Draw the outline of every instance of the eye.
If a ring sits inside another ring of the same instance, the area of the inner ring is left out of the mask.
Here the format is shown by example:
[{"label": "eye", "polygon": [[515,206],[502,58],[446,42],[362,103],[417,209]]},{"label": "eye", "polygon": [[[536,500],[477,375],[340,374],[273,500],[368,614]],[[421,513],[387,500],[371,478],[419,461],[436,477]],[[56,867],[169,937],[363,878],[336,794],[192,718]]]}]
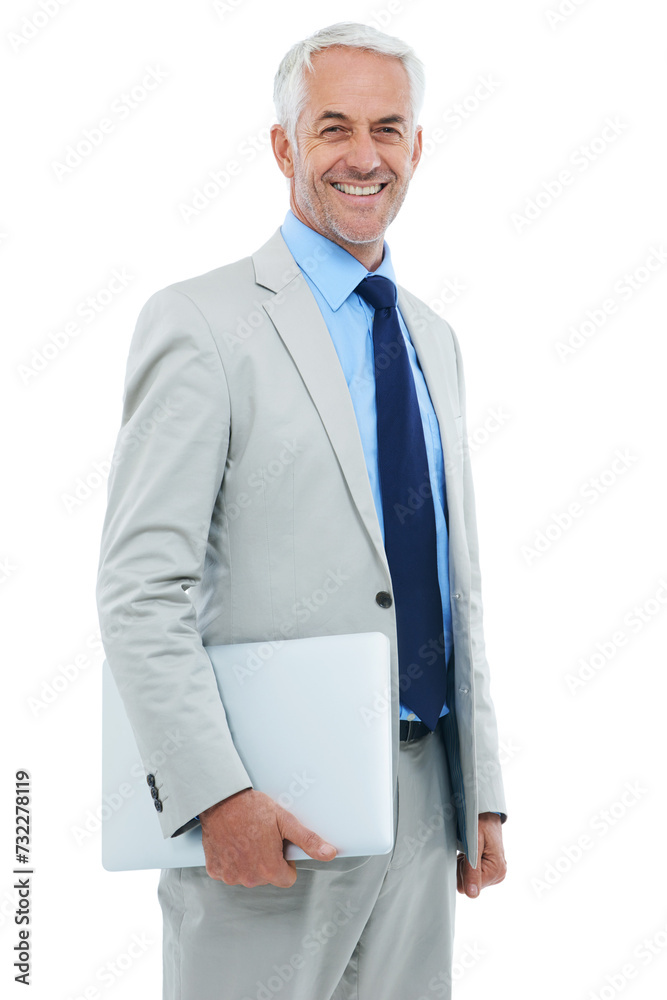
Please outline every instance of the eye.
[{"label": "eye", "polygon": [[379,131],[386,133],[393,133],[399,135],[400,135],[400,132],[395,128],[388,126],[383,126]]}]

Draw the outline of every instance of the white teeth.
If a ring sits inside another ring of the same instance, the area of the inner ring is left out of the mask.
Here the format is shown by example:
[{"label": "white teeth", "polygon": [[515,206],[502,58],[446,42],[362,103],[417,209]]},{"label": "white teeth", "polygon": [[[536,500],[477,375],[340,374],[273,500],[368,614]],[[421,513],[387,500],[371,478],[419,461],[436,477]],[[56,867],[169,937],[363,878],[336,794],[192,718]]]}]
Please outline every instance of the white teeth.
[{"label": "white teeth", "polygon": [[372,195],[378,193],[382,188],[382,184],[376,184],[372,186],[365,187],[353,186],[341,183],[334,183],[333,186],[339,190],[347,194],[358,195]]}]

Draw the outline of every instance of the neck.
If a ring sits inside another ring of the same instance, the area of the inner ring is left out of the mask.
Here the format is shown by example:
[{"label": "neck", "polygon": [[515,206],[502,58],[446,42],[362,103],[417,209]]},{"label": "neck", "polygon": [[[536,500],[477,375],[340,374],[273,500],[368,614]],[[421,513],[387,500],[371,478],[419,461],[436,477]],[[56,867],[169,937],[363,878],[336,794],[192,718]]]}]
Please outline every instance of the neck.
[{"label": "neck", "polygon": [[305,218],[291,196],[290,201],[290,207],[294,215],[303,223],[311,229],[345,249],[352,256],[365,266],[367,270],[373,272],[378,268],[383,259],[384,247],[384,232],[375,240],[364,243],[351,243],[336,234],[329,234],[318,229]]},{"label": "neck", "polygon": [[348,243],[342,240],[335,241],[347,251],[356,259],[365,266],[368,271],[373,272],[378,268],[383,259],[384,238],[382,236],[379,240],[368,244],[358,244]]}]

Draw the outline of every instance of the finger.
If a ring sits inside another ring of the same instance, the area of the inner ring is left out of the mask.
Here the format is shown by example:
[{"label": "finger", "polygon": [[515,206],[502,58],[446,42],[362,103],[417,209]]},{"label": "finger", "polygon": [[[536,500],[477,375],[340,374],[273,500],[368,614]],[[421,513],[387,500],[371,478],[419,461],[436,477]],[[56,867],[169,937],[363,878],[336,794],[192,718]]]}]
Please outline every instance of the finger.
[{"label": "finger", "polygon": [[459,854],[457,858],[457,891],[463,895],[465,892],[464,881],[463,877],[465,857],[463,854]]},{"label": "finger", "polygon": [[500,882],[505,878],[507,869],[506,861],[504,855],[494,851],[482,857],[482,887]]},{"label": "finger", "polygon": [[470,871],[466,873],[465,886],[465,893],[470,898],[477,898],[481,892],[482,884],[481,871],[478,869],[470,869]]},{"label": "finger", "polygon": [[270,867],[265,864],[254,866],[248,866],[243,873],[235,873],[228,884],[242,885],[248,888],[254,888],[266,885],[271,885],[282,888],[287,888],[293,885],[297,877],[297,871],[281,858],[280,863],[272,863]]},{"label": "finger", "polygon": [[294,861],[287,861],[283,856],[270,873],[264,873],[267,878],[269,883],[280,888],[289,888],[296,882],[298,873]]},{"label": "finger", "polygon": [[482,875],[481,868],[472,868],[467,858],[462,854],[462,861],[459,872],[461,881],[463,886],[462,891],[470,898],[474,898],[478,897],[482,887]]},{"label": "finger", "polygon": [[282,837],[299,847],[310,857],[316,860],[331,860],[336,856],[337,852],[336,848],[325,841],[316,833],[299,822],[296,817],[285,809],[281,809],[277,816],[278,822]]}]

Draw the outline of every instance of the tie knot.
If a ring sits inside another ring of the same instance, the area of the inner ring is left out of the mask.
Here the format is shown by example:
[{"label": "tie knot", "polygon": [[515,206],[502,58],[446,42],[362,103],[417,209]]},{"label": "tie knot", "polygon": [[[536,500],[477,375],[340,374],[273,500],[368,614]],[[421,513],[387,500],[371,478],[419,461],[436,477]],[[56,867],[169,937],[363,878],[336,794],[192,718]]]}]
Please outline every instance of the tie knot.
[{"label": "tie knot", "polygon": [[372,275],[364,278],[355,289],[355,290],[366,302],[375,308],[391,308],[396,306],[397,302],[397,290],[395,284],[389,279],[380,275]]}]

